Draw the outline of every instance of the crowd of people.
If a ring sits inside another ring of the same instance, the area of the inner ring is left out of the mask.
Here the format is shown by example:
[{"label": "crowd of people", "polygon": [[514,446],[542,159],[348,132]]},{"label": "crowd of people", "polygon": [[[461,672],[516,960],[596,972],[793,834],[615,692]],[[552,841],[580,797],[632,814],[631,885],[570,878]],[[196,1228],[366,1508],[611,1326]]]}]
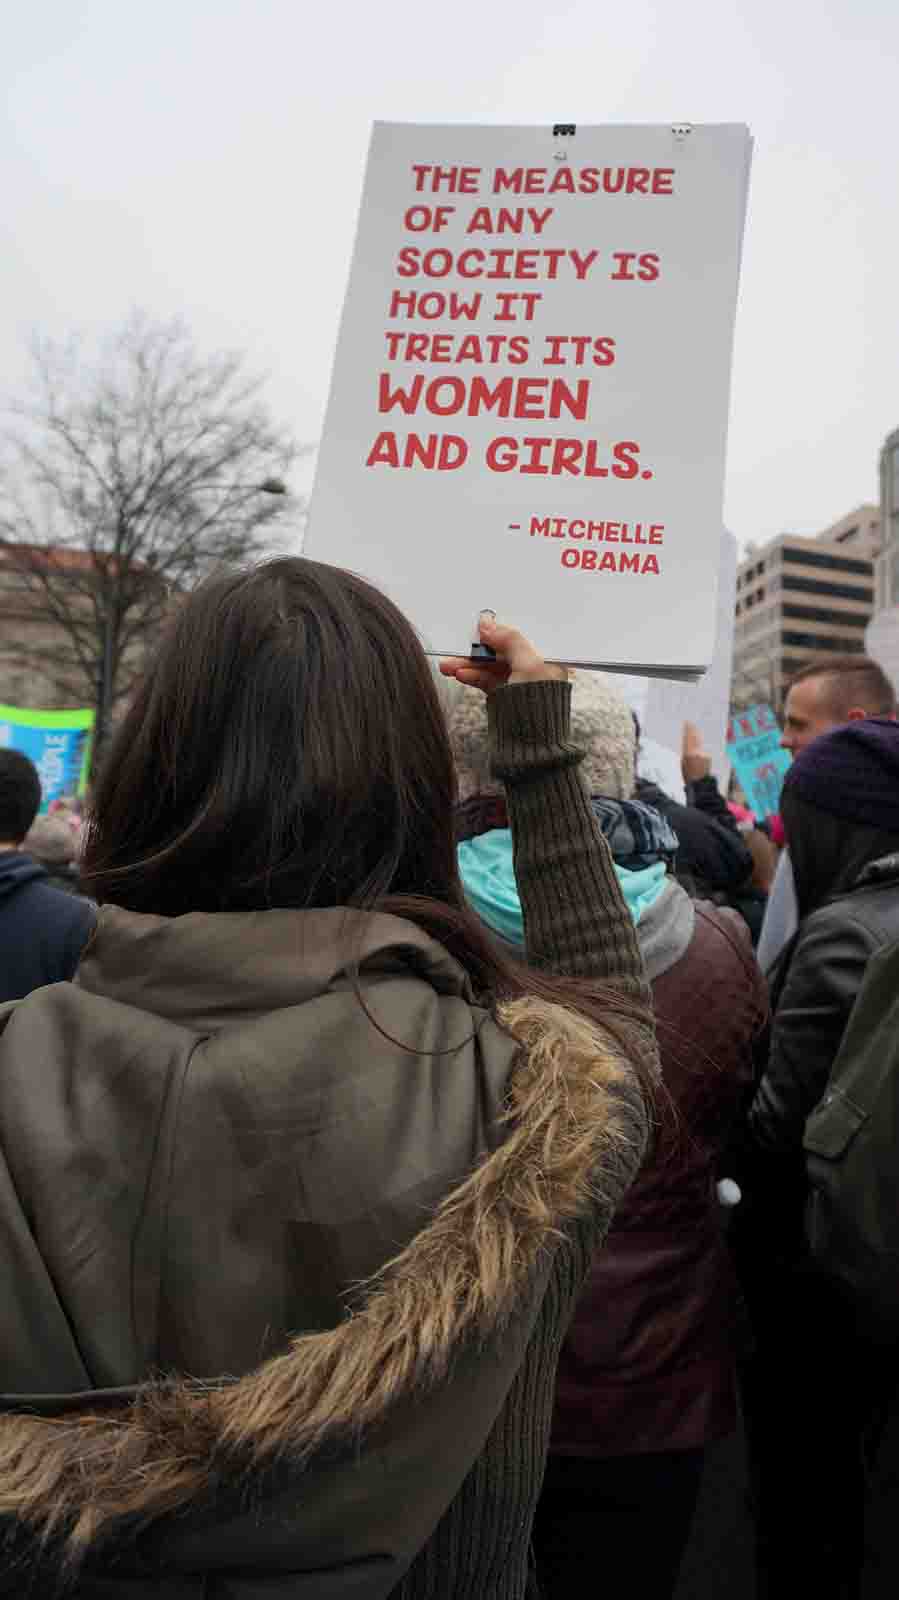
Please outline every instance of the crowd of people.
[{"label": "crowd of people", "polygon": [[[40,782],[25,755],[0,750],[0,1247],[4,1279],[0,1424],[0,1594],[212,1600],[570,1600],[623,1580],[639,1600],[673,1596],[711,1445],[746,1427],[759,1599],[874,1600],[895,1590],[890,1554],[899,1499],[899,1325],[834,1267],[817,1225],[808,1151],[839,1160],[867,1113],[836,1139],[808,1135],[837,1081],[869,974],[899,942],[899,727],[892,685],[864,656],[814,663],[792,682],[784,709],[784,743],[793,755],[777,819],[757,818],[722,794],[695,728],[683,733],[685,804],[639,776],[640,728],[611,677],[551,665],[514,627],[482,617],[484,657],[429,662],[409,621],[376,589],[350,574],[297,557],[207,580],[179,608],[102,759],[85,821],[66,808],[39,817]],[[862,1204],[899,1208],[899,1149],[895,1169]]]}]

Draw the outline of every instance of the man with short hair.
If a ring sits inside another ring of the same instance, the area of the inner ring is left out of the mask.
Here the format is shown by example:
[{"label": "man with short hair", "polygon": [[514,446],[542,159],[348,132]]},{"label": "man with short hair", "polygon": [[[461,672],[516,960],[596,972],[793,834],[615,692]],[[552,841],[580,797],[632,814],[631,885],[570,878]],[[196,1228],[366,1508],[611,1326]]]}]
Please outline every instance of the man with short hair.
[{"label": "man with short hair", "polygon": [[[897,717],[896,694],[888,677],[877,663],[864,655],[846,654],[815,658],[792,677],[784,706],[784,728],[781,744],[794,758],[817,737],[842,724],[875,716]],[[783,851],[771,889],[756,954],[763,971],[769,975],[799,923],[788,850]]]},{"label": "man with short hair", "polygon": [[0,748],[0,1001],[22,998],[38,987],[72,978],[95,920],[95,909],[91,903],[49,886],[46,870],[25,853],[21,847],[37,813],[41,796],[40,780],[34,764],[20,751]]},{"label": "man with short hair", "polygon": [[783,737],[780,744],[795,757],[815,738],[838,725],[872,716],[896,717],[896,695],[888,677],[877,663],[863,655],[847,654],[816,658],[794,675],[790,683],[785,701]]}]

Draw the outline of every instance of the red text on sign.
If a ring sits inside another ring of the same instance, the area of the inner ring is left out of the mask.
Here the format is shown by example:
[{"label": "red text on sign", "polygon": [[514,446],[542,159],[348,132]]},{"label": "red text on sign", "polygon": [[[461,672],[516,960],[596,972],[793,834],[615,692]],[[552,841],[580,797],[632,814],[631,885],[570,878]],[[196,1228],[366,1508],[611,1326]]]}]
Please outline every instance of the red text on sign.
[{"label": "red text on sign", "polygon": [[617,251],[613,253],[613,260],[617,263],[615,271],[611,275],[613,281],[641,281],[648,282],[657,280],[659,276],[659,255],[653,252],[638,253]]},{"label": "red text on sign", "polygon": [[[592,350],[591,360],[595,366],[611,366],[615,360],[615,338],[607,337],[594,339],[590,336],[552,336],[546,335],[545,342],[548,351],[543,360],[543,365],[566,365],[570,363],[578,367],[584,366],[588,351]],[[572,355],[568,350],[569,345],[572,349]]]},{"label": "red text on sign", "polygon": [[505,334],[468,335],[413,333],[397,330],[388,330],[385,335],[388,346],[388,359],[440,363],[460,363],[468,361],[495,364],[503,357],[511,365],[523,365],[529,360],[530,342],[526,335],[509,336]]},{"label": "red text on sign", "polygon": [[422,294],[417,291],[406,292],[395,290],[391,298],[389,316],[396,319],[403,314],[407,319],[419,317],[429,320],[438,320],[447,317],[451,320],[476,320],[481,307],[483,297],[480,292],[473,293],[470,298],[464,298],[455,291],[448,293],[432,291]]},{"label": "red text on sign", "polygon": [[[540,212],[534,208],[498,208],[496,212],[487,207],[480,207],[475,210],[465,230],[469,234],[480,232],[491,234],[509,232],[519,234],[532,231],[539,236],[554,210],[550,207]],[[530,223],[530,228],[526,228],[526,218]]]},{"label": "red text on sign", "polygon": [[638,167],[620,168],[571,168],[566,166],[558,169],[534,168],[497,169],[494,175],[493,193],[508,191],[528,194],[568,192],[585,194],[610,193],[668,195],[673,193],[674,169],[661,168],[649,169]]},{"label": "red text on sign", "polygon": [[474,194],[478,192],[480,168],[474,167],[453,167],[443,168],[435,166],[413,164],[412,171],[415,177],[415,188],[417,192],[428,192],[437,193],[442,189],[452,193]]},{"label": "red text on sign", "polygon": [[463,465],[468,457],[468,442],[460,436],[429,434],[426,438],[410,432],[401,444],[394,432],[381,432],[376,440],[366,460],[366,466],[386,465],[395,468],[403,467],[409,469],[419,466],[432,470],[453,470]]},{"label": "red text on sign", "polygon": [[583,281],[599,257],[597,249],[582,253],[574,249],[550,248],[540,250],[467,248],[457,253],[445,247],[435,247],[424,252],[416,246],[405,246],[399,251],[396,270],[400,277],[426,276],[440,278],[456,273],[464,279],[536,280],[542,278],[553,280],[559,277],[560,267],[572,268],[578,281]]},{"label": "red text on sign", "polygon": [[561,564],[567,568],[577,568],[583,571],[611,571],[658,575],[660,570],[657,557],[652,553],[645,554],[605,551],[601,552],[591,549],[579,549],[565,548],[561,554]]},{"label": "red text on sign", "polygon": [[662,545],[665,525],[609,521],[531,516],[529,532],[531,537],[569,538],[579,540],[641,545]]},{"label": "red text on sign", "polygon": [[449,375],[426,380],[423,374],[417,374],[404,389],[398,382],[392,389],[390,374],[381,373],[379,383],[379,412],[384,414],[398,406],[405,414],[412,414],[421,409],[439,417],[464,412],[471,417],[494,411],[500,416],[526,419],[559,418],[565,411],[577,420],[586,420],[590,388],[590,379],[579,379],[573,389],[563,379],[506,377],[498,380],[488,380],[479,376],[464,378]]},{"label": "red text on sign", "polygon": [[603,464],[603,452],[599,441],[565,438],[527,437],[519,441],[508,436],[491,440],[486,453],[486,465],[494,472],[518,472],[522,474],[559,476],[565,474],[595,478],[634,479],[638,474],[640,445],[633,441],[620,441],[611,446],[610,465]]}]

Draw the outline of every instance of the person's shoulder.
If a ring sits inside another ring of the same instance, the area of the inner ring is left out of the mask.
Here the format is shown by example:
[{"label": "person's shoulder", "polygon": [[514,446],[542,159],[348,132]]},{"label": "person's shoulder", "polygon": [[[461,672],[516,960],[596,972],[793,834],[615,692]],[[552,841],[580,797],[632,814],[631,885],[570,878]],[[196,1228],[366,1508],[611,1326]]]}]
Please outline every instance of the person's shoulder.
[{"label": "person's shoulder", "polygon": [[33,903],[39,906],[49,916],[69,924],[81,922],[93,923],[96,919],[97,909],[94,902],[80,895],[55,885],[44,875],[24,887],[23,892],[29,893]]},{"label": "person's shoulder", "polygon": [[[763,1016],[767,1011],[767,992],[764,980],[753,952],[749,930],[739,912],[702,900],[693,901],[694,921],[692,936],[681,957],[662,978],[659,999],[690,1011],[698,1004],[702,1007],[710,996],[740,997],[741,1007],[748,1004],[752,1012]],[[701,1028],[703,1019],[696,1017],[692,1021]]]},{"label": "person's shoulder", "polygon": [[60,963],[62,976],[72,976],[84,947],[94,928],[97,917],[97,907],[93,902],[83,897],[55,887],[41,877],[22,889],[23,909],[35,934],[40,937],[45,949],[56,953],[53,959]]},{"label": "person's shoulder", "polygon": [[883,942],[899,938],[899,852],[873,863],[865,870],[852,892],[845,897],[845,905],[850,916],[867,926]]},{"label": "person's shoulder", "polygon": [[697,900],[694,904],[695,917],[694,948],[703,959],[738,965],[755,976],[759,969],[753,952],[750,931],[743,916],[735,909],[704,900]]},{"label": "person's shoulder", "polygon": [[705,902],[694,902],[695,920],[691,940],[679,960],[651,985],[665,1080],[683,1111],[690,1107],[693,1115],[699,1095],[705,1108],[733,1109],[732,1095],[749,1084],[752,1073],[752,1052],[769,1016],[767,990],[752,951],[747,929],[738,915]]},{"label": "person's shoulder", "polygon": [[891,893],[862,887],[832,900],[817,908],[804,919],[799,931],[798,948],[808,944],[817,946],[830,939],[844,939],[849,940],[872,939],[879,943],[892,932],[894,937],[899,937],[899,883],[893,885]]},{"label": "person's shoulder", "polygon": [[790,987],[805,986],[819,987],[825,982],[841,990],[849,980],[848,974],[859,972],[871,956],[899,937],[899,895],[894,898],[891,914],[882,906],[879,911],[874,910],[862,891],[846,895],[822,905],[806,917],[800,926],[787,971],[787,981]]}]

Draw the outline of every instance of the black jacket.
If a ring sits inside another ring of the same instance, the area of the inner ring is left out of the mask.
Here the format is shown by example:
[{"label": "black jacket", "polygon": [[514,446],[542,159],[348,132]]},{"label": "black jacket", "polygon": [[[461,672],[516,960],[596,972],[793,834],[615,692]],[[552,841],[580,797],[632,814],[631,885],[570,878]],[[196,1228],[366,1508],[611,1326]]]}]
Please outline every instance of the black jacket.
[{"label": "black jacket", "polygon": [[769,1061],[750,1110],[750,1131],[756,1145],[769,1152],[786,1154],[800,1151],[806,1119],[823,1095],[870,956],[899,941],[899,855],[893,854],[867,866],[852,891],[830,901],[805,919],[775,972],[772,988],[773,1025]]},{"label": "black jacket", "polygon": [[95,920],[95,909],[90,902],[50,886],[46,871],[27,854],[11,850],[0,853],[0,1001],[18,999],[47,984],[71,979]]},{"label": "black jacket", "polygon": [[708,777],[690,785],[687,791],[691,804],[681,806],[656,785],[646,780],[638,780],[635,797],[657,810],[668,820],[680,843],[676,866],[678,876],[690,890],[704,897],[719,893],[729,897],[746,885],[753,871],[752,858],[740,835],[714,778]]}]

